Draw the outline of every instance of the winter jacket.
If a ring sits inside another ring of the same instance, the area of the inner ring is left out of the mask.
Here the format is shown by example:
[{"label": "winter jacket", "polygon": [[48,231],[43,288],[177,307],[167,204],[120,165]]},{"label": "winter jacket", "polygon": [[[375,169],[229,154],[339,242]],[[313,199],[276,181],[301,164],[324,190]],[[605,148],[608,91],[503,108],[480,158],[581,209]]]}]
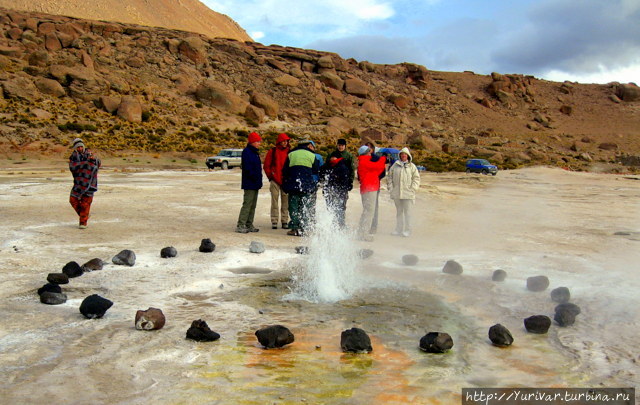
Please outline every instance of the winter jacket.
[{"label": "winter jacket", "polygon": [[362,155],[358,157],[358,166],[357,171],[360,184],[360,194],[367,192],[376,191],[380,190],[380,174],[385,171],[386,157],[380,157],[377,161],[373,161],[372,157],[368,155]]},{"label": "winter jacket", "polygon": [[281,140],[280,136],[277,141],[277,145],[269,150],[266,155],[263,167],[266,175],[269,181],[275,181],[278,185],[282,186],[283,180],[283,169],[290,149],[289,147],[283,148],[280,145]]},{"label": "winter jacket", "polygon": [[[353,183],[355,175],[356,169],[354,162],[354,159],[352,154],[345,149],[342,153],[336,149],[332,154],[336,152],[340,153],[342,158],[345,160],[346,165],[350,167],[350,182]],[[326,159],[327,162],[330,158],[331,154],[329,154]]]},{"label": "winter jacket", "polygon": [[290,152],[285,163],[283,171],[283,181],[282,188],[285,193],[299,193],[306,194],[316,192],[317,185],[317,181],[313,178],[319,174],[319,163],[314,152],[308,149],[307,145],[300,145]]},{"label": "winter jacket", "polygon": [[351,179],[353,171],[345,158],[339,158],[332,161],[330,159],[320,168],[320,178],[324,185],[325,193],[338,192],[347,192],[351,190],[353,186],[352,185]]},{"label": "winter jacket", "polygon": [[415,195],[420,186],[420,176],[416,165],[411,162],[412,158],[408,148],[404,147],[399,153],[406,153],[409,158],[407,162],[402,162],[401,160],[397,160],[391,167],[387,177],[387,185],[392,199],[406,199],[413,200],[415,199]]},{"label": "winter jacket", "polygon": [[98,171],[101,165],[100,159],[94,158],[89,150],[86,149],[81,153],[76,150],[72,153],[69,159],[69,168],[74,179],[74,184],[71,191],[71,196],[78,198],[84,196],[91,197],[98,188],[98,184],[97,180],[98,176]]},{"label": "winter jacket", "polygon": [[262,167],[258,149],[249,144],[243,149],[241,157],[242,173],[241,188],[245,190],[258,190],[262,188]]}]

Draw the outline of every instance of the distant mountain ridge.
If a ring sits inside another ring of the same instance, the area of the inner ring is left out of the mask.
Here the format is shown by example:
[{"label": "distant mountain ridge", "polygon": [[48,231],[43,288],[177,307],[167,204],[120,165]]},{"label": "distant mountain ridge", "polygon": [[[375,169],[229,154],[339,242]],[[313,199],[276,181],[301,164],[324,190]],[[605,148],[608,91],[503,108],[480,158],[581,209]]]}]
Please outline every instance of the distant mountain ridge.
[{"label": "distant mountain ridge", "polygon": [[87,19],[137,24],[153,27],[161,27],[199,33],[213,38],[218,37],[235,39],[241,41],[251,41],[249,35],[233,20],[229,17],[212,10],[198,0],[93,0],[89,1],[67,0],[0,0],[0,7],[17,10],[68,16]]}]

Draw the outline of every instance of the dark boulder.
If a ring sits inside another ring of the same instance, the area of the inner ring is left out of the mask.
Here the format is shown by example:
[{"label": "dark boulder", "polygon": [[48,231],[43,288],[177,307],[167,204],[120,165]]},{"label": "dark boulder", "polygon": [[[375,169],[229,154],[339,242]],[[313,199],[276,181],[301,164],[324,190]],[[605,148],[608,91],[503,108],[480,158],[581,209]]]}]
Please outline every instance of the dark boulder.
[{"label": "dark boulder", "polygon": [[448,333],[436,332],[430,332],[423,336],[420,340],[419,346],[421,350],[430,353],[443,353],[449,350],[453,347],[453,341],[451,337]]},{"label": "dark boulder", "polygon": [[150,307],[146,311],[140,310],[136,311],[135,322],[135,328],[139,330],[159,330],[165,325],[166,319],[163,313],[160,309]]},{"label": "dark boulder", "polygon": [[560,287],[553,289],[550,294],[552,300],[560,304],[567,303],[570,301],[570,292],[568,288],[566,287]]},{"label": "dark boulder", "polygon": [[62,293],[50,292],[43,292],[40,296],[40,302],[44,304],[53,305],[59,305],[65,303],[67,299],[66,295]]},{"label": "dark boulder", "polygon": [[510,346],[513,342],[513,338],[510,332],[507,328],[500,324],[496,324],[491,327],[488,334],[489,338],[494,345],[499,346]]},{"label": "dark boulder", "polygon": [[79,309],[82,314],[87,318],[92,319],[98,318],[102,318],[106,312],[113,304],[113,302],[94,293],[93,295],[86,297],[81,304]]},{"label": "dark boulder", "polygon": [[103,260],[102,260],[98,258],[94,258],[82,265],[83,270],[86,272],[94,271],[98,271],[103,269],[104,264]]},{"label": "dark boulder", "polygon": [[573,325],[575,321],[576,316],[581,313],[580,308],[576,305],[572,303],[564,303],[557,306],[556,305],[554,319],[559,325],[563,327]]},{"label": "dark boulder", "polygon": [[209,253],[214,251],[216,246],[215,245],[211,240],[207,238],[208,239],[202,239],[199,249],[200,252]]},{"label": "dark boulder", "polygon": [[405,265],[409,266],[413,266],[417,264],[419,259],[418,258],[417,256],[412,254],[410,254],[402,256],[402,261]]},{"label": "dark boulder", "polygon": [[49,273],[47,277],[47,281],[50,283],[55,284],[68,284],[69,282],[69,278],[66,274],[62,273]]},{"label": "dark boulder", "polygon": [[130,250],[125,249],[120,252],[115,256],[112,258],[112,262],[117,265],[121,265],[132,266],[134,265],[136,260],[136,256],[134,252]]},{"label": "dark boulder", "polygon": [[461,275],[463,272],[463,267],[457,262],[453,260],[448,260],[445,264],[442,270],[443,273],[451,274],[456,275]]},{"label": "dark boulder", "polygon": [[62,293],[62,291],[61,287],[57,284],[51,283],[47,283],[37,290],[38,295],[43,295],[41,294],[45,292]]},{"label": "dark boulder", "polygon": [[188,329],[186,334],[186,338],[189,339],[201,342],[206,342],[218,340],[220,337],[220,335],[209,328],[207,324],[204,320],[199,319],[193,321],[190,328]]},{"label": "dark boulder", "polygon": [[166,247],[162,249],[161,250],[160,254],[161,258],[171,258],[176,257],[178,253],[176,249],[173,247]]},{"label": "dark boulder", "polygon": [[278,348],[291,343],[294,342],[294,335],[289,329],[281,325],[271,325],[258,330],[254,333],[261,345],[268,349],[274,348]]},{"label": "dark boulder", "polygon": [[524,325],[526,330],[531,333],[539,334],[543,334],[547,333],[551,325],[551,320],[548,316],[542,315],[535,315],[524,319]]},{"label": "dark boulder", "polygon": [[365,331],[359,328],[352,328],[341,333],[341,348],[343,352],[367,353],[373,351],[372,347],[371,342],[369,337]]},{"label": "dark boulder", "polygon": [[77,262],[73,261],[68,263],[63,267],[62,272],[62,273],[67,275],[69,278],[73,278],[81,276],[84,272],[82,268]]},{"label": "dark boulder", "polygon": [[494,271],[492,277],[492,281],[499,282],[501,282],[505,280],[507,276],[507,272],[501,269],[499,269]]},{"label": "dark boulder", "polygon": [[306,246],[297,246],[296,248],[295,246],[295,251],[297,254],[301,254],[305,255],[309,254],[309,248]]},{"label": "dark boulder", "polygon": [[358,252],[358,257],[359,257],[364,260],[370,257],[374,254],[374,251],[370,249],[360,249]]},{"label": "dark boulder", "polygon": [[537,292],[546,290],[550,284],[549,280],[546,276],[540,275],[542,276],[536,276],[528,277],[526,283],[527,289],[531,291]]}]

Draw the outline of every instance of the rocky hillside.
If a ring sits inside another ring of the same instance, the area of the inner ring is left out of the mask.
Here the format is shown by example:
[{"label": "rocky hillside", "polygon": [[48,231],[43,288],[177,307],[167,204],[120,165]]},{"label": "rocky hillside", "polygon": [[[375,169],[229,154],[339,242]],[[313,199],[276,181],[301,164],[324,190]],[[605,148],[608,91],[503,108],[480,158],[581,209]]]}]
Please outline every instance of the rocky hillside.
[{"label": "rocky hillside", "polygon": [[242,41],[252,40],[247,33],[233,20],[227,16],[216,12],[210,9],[198,0],[129,0],[125,1],[115,0],[74,1],[64,0],[0,0],[0,7],[16,10],[68,16],[87,19],[135,24],[153,27],[161,27],[199,33],[213,38],[217,37],[234,39]]},{"label": "rocky hillside", "polygon": [[249,131],[258,130],[271,142],[280,130],[297,137],[311,137],[327,150],[338,137],[349,137],[352,150],[363,140],[370,139],[381,145],[399,146],[408,145],[415,151],[415,159],[433,170],[457,169],[467,156],[486,157],[506,168],[530,164],[549,164],[578,169],[617,163],[638,164],[640,153],[640,89],[632,84],[587,85],[551,82],[516,74],[477,75],[471,72],[457,73],[430,71],[416,64],[378,65],[323,52],[209,37],[187,32],[129,24],[100,22],[34,13],[0,10],[0,149],[6,153],[35,153],[64,155],[71,139],[80,135],[103,153],[186,151],[199,158],[224,146],[242,146]]}]

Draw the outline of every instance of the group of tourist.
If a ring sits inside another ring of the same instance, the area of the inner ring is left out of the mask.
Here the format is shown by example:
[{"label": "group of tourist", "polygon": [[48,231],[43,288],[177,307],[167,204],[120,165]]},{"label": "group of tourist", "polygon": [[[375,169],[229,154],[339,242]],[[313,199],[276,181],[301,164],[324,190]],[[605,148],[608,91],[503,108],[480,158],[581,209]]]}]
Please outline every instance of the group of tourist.
[{"label": "group of tourist", "polygon": [[[277,229],[279,224],[290,236],[302,236],[312,231],[315,224],[317,190],[321,188],[327,207],[333,215],[337,227],[345,228],[345,214],[349,195],[356,175],[359,181],[363,210],[358,224],[357,237],[361,240],[371,241],[377,230],[378,204],[381,180],[386,176],[388,189],[396,207],[396,228],[392,234],[408,237],[411,232],[411,210],[420,182],[419,173],[408,148],[403,148],[395,162],[388,162],[387,157],[376,154],[375,147],[371,142],[359,147],[357,162],[347,148],[346,139],[338,139],[335,149],[325,159],[315,151],[316,144],[308,139],[302,140],[292,149],[290,145],[291,138],[283,133],[278,135],[275,146],[269,149],[262,164],[259,150],[262,140],[258,133],[253,132],[248,135],[248,145],[243,149],[241,158],[242,172],[241,187],[244,191],[243,202],[237,221],[236,232],[245,233],[260,231],[253,225],[259,192],[263,185],[263,169],[270,183],[271,205],[270,213],[272,228]],[[70,202],[79,217],[79,228],[86,229],[94,193],[97,189],[97,177],[101,162],[84,144],[83,139],[77,138],[73,142],[73,151],[69,159],[69,167],[74,179]]]},{"label": "group of tourist", "polygon": [[283,133],[278,136],[275,146],[267,152],[264,162],[261,166],[259,150],[262,140],[258,133],[252,132],[248,138],[248,143],[242,153],[242,186],[244,197],[236,228],[239,233],[259,232],[254,223],[258,193],[262,186],[262,169],[270,181],[271,205],[270,213],[272,228],[277,229],[279,224],[292,236],[302,236],[313,230],[315,223],[315,209],[318,189],[321,188],[327,207],[333,215],[337,227],[344,228],[347,202],[356,174],[359,181],[363,208],[356,236],[361,240],[371,241],[377,230],[378,202],[381,181],[386,175],[388,188],[397,210],[396,227],[392,234],[408,237],[411,232],[411,210],[420,182],[419,172],[407,147],[400,151],[398,160],[392,163],[387,161],[387,157],[376,154],[372,142],[359,147],[357,162],[347,150],[346,139],[338,139],[335,149],[325,159],[315,151],[316,144],[309,139],[301,140],[292,150],[289,137]]}]

